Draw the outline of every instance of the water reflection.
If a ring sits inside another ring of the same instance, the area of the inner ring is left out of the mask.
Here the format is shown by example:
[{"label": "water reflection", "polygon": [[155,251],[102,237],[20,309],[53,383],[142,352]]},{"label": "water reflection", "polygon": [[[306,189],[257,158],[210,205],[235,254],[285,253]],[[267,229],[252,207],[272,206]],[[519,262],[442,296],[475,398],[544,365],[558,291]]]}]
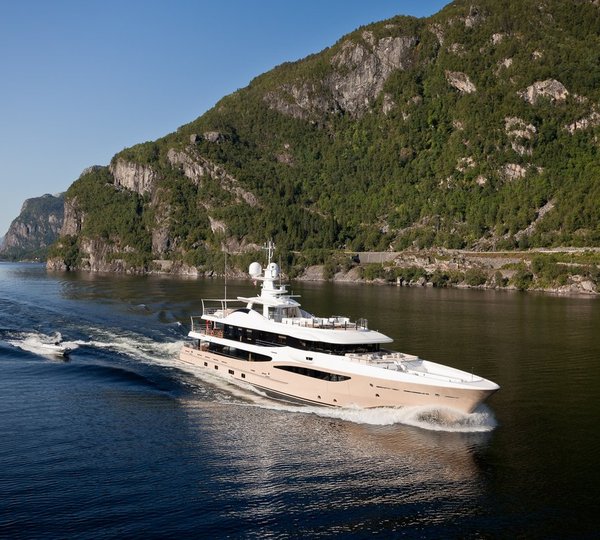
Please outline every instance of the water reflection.
[{"label": "water reflection", "polygon": [[181,402],[188,415],[190,428],[200,442],[203,460],[220,464],[210,481],[218,485],[219,499],[226,506],[231,517],[243,521],[258,520],[262,527],[308,513],[312,531],[329,509],[335,509],[336,515],[358,515],[375,506],[394,509],[411,505],[425,505],[440,504],[452,497],[459,497],[464,504],[481,496],[481,478],[473,455],[488,444],[490,434],[474,433],[438,433],[401,425],[373,426],[305,414],[241,404],[222,404],[191,399]]}]

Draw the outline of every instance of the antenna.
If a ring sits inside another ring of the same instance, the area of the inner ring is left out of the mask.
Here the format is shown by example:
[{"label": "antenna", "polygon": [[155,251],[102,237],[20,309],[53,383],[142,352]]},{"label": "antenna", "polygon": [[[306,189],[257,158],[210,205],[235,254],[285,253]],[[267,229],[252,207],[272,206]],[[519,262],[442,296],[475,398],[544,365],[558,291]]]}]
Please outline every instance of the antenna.
[{"label": "antenna", "polygon": [[263,250],[267,251],[268,263],[266,264],[270,264],[272,259],[273,253],[275,246],[271,239],[263,246]]},{"label": "antenna", "polygon": [[224,254],[224,291],[225,309],[227,306],[226,307],[227,296],[227,251],[225,251]]}]

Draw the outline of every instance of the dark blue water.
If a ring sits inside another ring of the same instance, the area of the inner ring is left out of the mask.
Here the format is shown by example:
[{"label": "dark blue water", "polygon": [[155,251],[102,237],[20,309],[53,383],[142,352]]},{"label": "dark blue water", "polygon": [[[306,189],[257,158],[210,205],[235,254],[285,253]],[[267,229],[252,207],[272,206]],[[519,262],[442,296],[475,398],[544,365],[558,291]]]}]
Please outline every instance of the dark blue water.
[{"label": "dark blue water", "polygon": [[[600,300],[499,292],[406,289],[376,286],[293,284],[307,308],[317,312],[369,317],[370,326],[393,336],[399,349],[476,372],[499,383],[503,387],[478,414],[449,423],[416,411],[335,411],[283,406],[248,391],[182,371],[176,360],[190,314],[200,312],[200,298],[222,296],[218,282],[150,277],[49,274],[39,265],[0,264],[0,538],[370,538],[596,538],[600,529],[597,507],[599,484]],[[43,355],[38,342],[57,331],[78,346],[67,362]],[[249,293],[250,283],[229,284],[230,295]]]}]

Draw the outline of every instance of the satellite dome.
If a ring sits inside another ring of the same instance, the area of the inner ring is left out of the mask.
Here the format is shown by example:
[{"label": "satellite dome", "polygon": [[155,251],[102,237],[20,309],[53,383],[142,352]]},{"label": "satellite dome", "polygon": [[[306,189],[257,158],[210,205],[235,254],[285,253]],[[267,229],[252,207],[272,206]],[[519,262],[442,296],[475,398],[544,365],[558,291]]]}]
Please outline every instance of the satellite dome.
[{"label": "satellite dome", "polygon": [[249,272],[250,276],[255,277],[256,277],[260,276],[262,272],[262,268],[260,264],[258,262],[254,262],[250,264],[249,268]]},{"label": "satellite dome", "polygon": [[280,269],[278,265],[276,263],[272,262],[267,266],[267,272],[272,278],[276,278],[278,277],[280,273]]}]

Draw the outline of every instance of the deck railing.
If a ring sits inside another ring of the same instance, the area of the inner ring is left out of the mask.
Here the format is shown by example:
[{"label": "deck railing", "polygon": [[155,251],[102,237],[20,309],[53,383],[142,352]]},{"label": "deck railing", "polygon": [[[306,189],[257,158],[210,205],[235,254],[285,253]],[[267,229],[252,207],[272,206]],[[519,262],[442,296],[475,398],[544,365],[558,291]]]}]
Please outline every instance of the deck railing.
[{"label": "deck railing", "polygon": [[351,322],[348,318],[343,317],[321,318],[317,317],[309,318],[299,318],[294,317],[290,318],[283,318],[281,322],[287,324],[304,327],[322,329],[345,330],[368,330],[368,323],[367,319],[360,319],[355,322]]},{"label": "deck railing", "polygon": [[223,328],[212,328],[208,321],[202,320],[201,316],[191,316],[191,330],[195,332],[200,332],[207,335],[218,337],[223,337]]}]

